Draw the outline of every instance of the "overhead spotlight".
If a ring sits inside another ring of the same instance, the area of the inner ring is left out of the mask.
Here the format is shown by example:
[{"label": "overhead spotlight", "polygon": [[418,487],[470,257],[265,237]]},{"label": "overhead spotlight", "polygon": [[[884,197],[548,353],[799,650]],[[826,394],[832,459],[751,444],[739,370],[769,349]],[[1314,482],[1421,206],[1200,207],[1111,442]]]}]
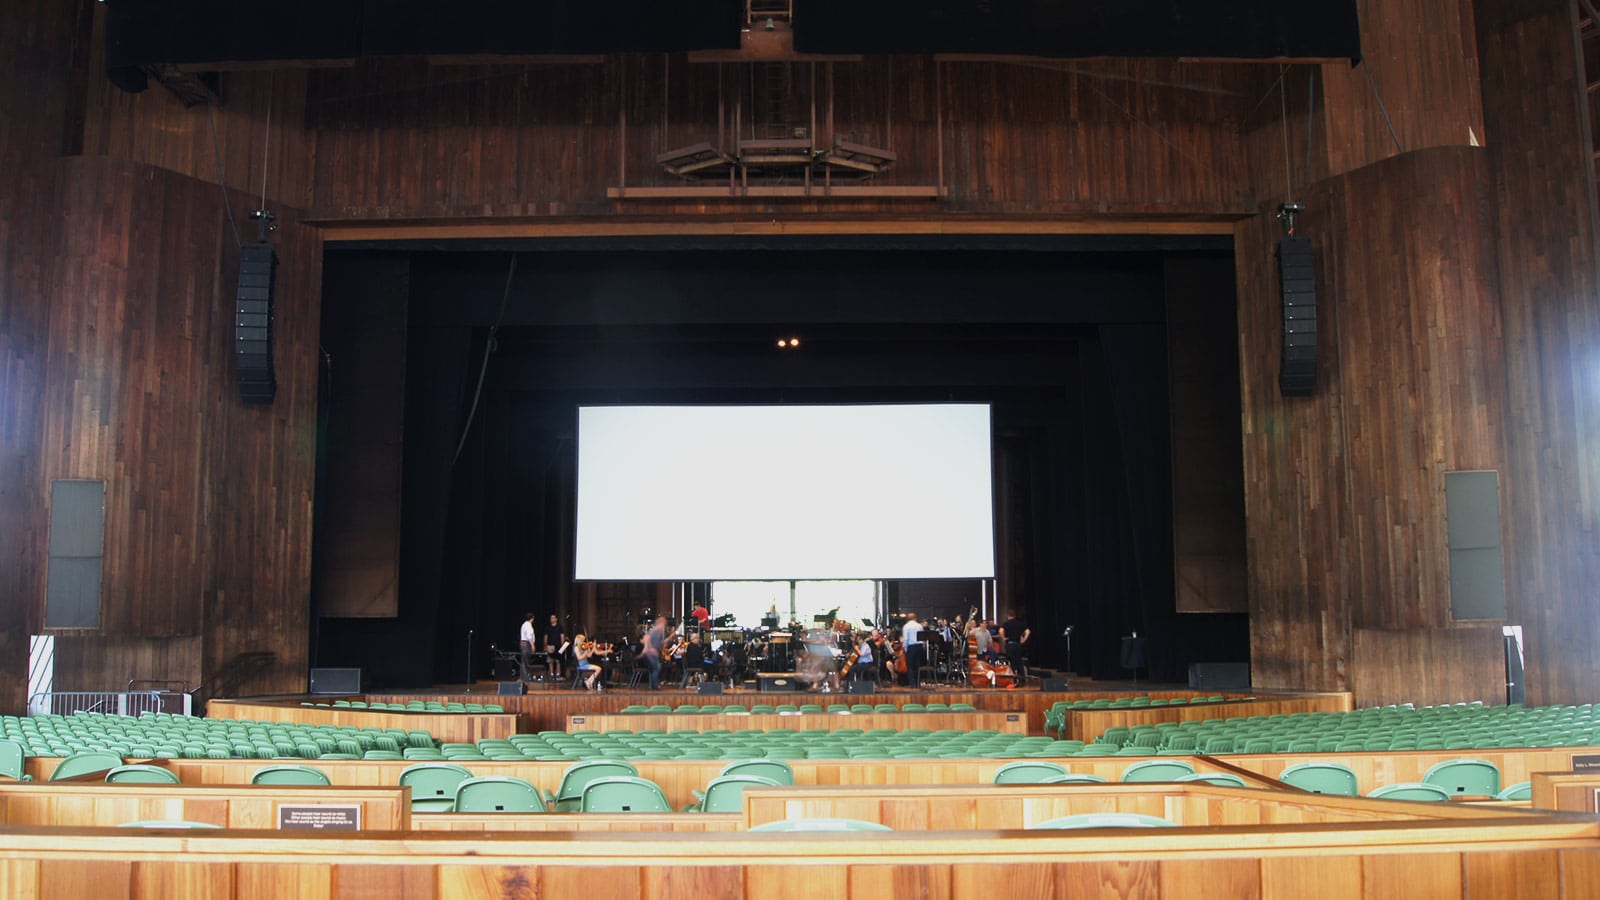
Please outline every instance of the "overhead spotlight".
[{"label": "overhead spotlight", "polygon": [[791,337],[789,340],[790,347],[794,348],[798,348],[800,345],[800,339],[797,337]]},{"label": "overhead spotlight", "polygon": [[785,339],[779,339],[777,342],[777,346],[781,349],[788,347],[788,341]]}]

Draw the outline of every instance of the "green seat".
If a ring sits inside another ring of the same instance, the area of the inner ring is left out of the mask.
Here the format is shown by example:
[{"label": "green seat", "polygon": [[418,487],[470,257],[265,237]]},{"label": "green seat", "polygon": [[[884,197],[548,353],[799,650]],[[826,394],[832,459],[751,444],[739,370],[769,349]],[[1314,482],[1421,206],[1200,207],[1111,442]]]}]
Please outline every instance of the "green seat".
[{"label": "green seat", "polygon": [[471,771],[461,766],[445,762],[423,762],[408,767],[401,772],[398,784],[411,788],[411,809],[413,813],[440,812],[450,812],[454,810],[457,790],[461,782],[473,777]]},{"label": "green seat", "polygon": [[586,784],[581,795],[580,811],[586,813],[653,812],[672,812],[663,791],[655,782],[635,776],[612,776],[593,779]]},{"label": "green seat", "polygon": [[578,762],[566,770],[554,796],[555,810],[559,812],[572,812],[580,810],[583,791],[590,781],[602,777],[637,776],[637,768],[630,763],[619,759],[603,758]]},{"label": "green seat", "polygon": [[1447,791],[1436,785],[1420,783],[1401,783],[1384,786],[1376,789],[1369,794],[1369,798],[1432,802],[1448,802],[1450,795]]},{"label": "green seat", "polygon": [[319,769],[300,765],[286,764],[267,766],[255,771],[251,779],[251,784],[315,786],[332,784],[327,775]]},{"label": "green seat", "polygon": [[117,766],[106,773],[105,781],[109,783],[180,784],[180,778],[171,770],[154,765],[134,764]]},{"label": "green seat", "polygon": [[1244,788],[1249,786],[1245,780],[1236,774],[1223,772],[1199,772],[1178,777],[1172,780],[1178,782],[1196,782],[1224,786]]},{"label": "green seat", "polygon": [[1086,813],[1060,817],[1030,825],[1029,829],[1070,829],[1176,827],[1176,823],[1160,817],[1130,813]]},{"label": "green seat", "polygon": [[1089,773],[1068,773],[1052,776],[1040,779],[1035,783],[1044,784],[1085,783],[1106,783],[1106,779],[1101,776]]},{"label": "green seat", "polygon": [[1450,794],[1467,795],[1496,796],[1501,788],[1500,772],[1492,762],[1479,759],[1452,759],[1432,765],[1423,776],[1422,783],[1438,786]]},{"label": "green seat", "polygon": [[792,767],[781,759],[764,759],[736,760],[725,765],[719,773],[718,778],[738,776],[754,776],[770,779],[780,785],[794,785],[794,775]]},{"label": "green seat", "polygon": [[100,774],[123,765],[124,759],[110,752],[88,750],[73,753],[65,757],[55,768],[49,778],[51,782],[91,774]]},{"label": "green seat", "polygon": [[460,813],[533,813],[545,811],[545,804],[533,784],[525,779],[509,776],[476,776],[459,781],[456,788],[454,811]]},{"label": "green seat", "polygon": [[1497,800],[1519,801],[1526,800],[1531,800],[1531,781],[1524,781],[1506,787],[1495,795]]},{"label": "green seat", "polygon": [[1309,792],[1342,796],[1359,796],[1358,777],[1350,767],[1335,762],[1307,762],[1288,767],[1279,775],[1277,780]]},{"label": "green seat", "polygon": [[1068,770],[1059,764],[1035,761],[1020,761],[1003,765],[994,773],[993,784],[1017,784],[1042,783],[1044,779],[1057,777],[1069,774]]},{"label": "green seat", "polygon": [[32,778],[25,773],[25,761],[26,753],[23,743],[17,740],[0,740],[0,776],[7,777],[19,781],[28,781]]},{"label": "green seat", "polygon": [[832,832],[843,831],[891,831],[891,827],[878,823],[846,818],[800,818],[780,820],[761,824],[750,828],[749,832],[781,832],[814,831]]},{"label": "green seat", "polygon": [[720,812],[742,812],[742,796],[745,789],[752,786],[779,786],[780,783],[770,778],[753,775],[734,775],[732,776],[719,776],[711,781],[703,792],[696,792],[697,802],[690,807],[693,811],[720,813]]},{"label": "green seat", "polygon": [[1121,781],[1125,783],[1168,782],[1184,775],[1195,773],[1194,765],[1186,761],[1172,760],[1146,760],[1129,766],[1122,774]]}]

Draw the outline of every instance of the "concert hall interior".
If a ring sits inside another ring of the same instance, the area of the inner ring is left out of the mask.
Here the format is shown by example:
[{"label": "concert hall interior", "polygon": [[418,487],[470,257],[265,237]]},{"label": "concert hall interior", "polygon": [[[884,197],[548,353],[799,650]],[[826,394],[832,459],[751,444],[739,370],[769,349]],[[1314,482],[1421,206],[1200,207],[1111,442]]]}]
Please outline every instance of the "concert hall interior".
[{"label": "concert hall interior", "polygon": [[0,21],[0,481],[0,896],[209,896],[974,896],[1004,881],[1025,897],[1594,897],[1600,876],[1600,215],[1600,12],[1594,0],[1116,0],[1051,4],[811,0],[317,0],[12,0]]}]

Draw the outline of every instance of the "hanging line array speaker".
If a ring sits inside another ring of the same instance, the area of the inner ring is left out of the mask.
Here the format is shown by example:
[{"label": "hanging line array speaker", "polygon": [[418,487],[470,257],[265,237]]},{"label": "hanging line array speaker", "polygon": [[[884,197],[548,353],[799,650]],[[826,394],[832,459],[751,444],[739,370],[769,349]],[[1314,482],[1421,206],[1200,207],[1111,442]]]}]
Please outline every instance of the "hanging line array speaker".
[{"label": "hanging line array speaker", "polygon": [[274,272],[277,262],[276,251],[267,243],[252,243],[242,245],[236,306],[236,367],[241,400],[248,404],[270,404],[274,399],[276,387],[272,353],[273,297]]},{"label": "hanging line array speaker", "polygon": [[1279,381],[1281,395],[1293,397],[1312,395],[1315,387],[1317,360],[1317,316],[1314,280],[1314,256],[1311,242],[1305,237],[1287,236],[1281,239],[1277,249],[1281,293],[1283,337]]}]

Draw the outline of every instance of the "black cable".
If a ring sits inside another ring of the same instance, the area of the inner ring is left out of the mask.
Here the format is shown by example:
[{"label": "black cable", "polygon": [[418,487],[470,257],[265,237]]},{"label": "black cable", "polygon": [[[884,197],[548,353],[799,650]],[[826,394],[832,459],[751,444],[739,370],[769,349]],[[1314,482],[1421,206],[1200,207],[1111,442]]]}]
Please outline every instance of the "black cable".
[{"label": "black cable", "polygon": [[1366,75],[1383,118],[1398,152],[1403,153],[1404,149],[1388,114],[1377,85],[1368,63],[1364,59],[1360,65]]},{"label": "black cable", "polygon": [[506,310],[518,258],[512,254],[501,303],[496,320],[490,328],[485,347],[479,374],[468,416],[452,461],[452,466],[458,461],[470,431],[480,399],[489,361],[496,348],[496,336]]},{"label": "black cable", "polygon": [[1313,180],[1312,171],[1312,151],[1314,134],[1315,112],[1315,77],[1317,69],[1313,66],[1308,68],[1309,73],[1308,84],[1308,126],[1305,179],[1308,185]]},{"label": "black cable", "polygon": [[242,247],[243,243],[232,209],[224,176],[224,171],[215,121],[213,104],[207,103],[208,120],[214,152],[214,158],[219,188],[222,193],[228,220],[234,234],[236,245]]}]

